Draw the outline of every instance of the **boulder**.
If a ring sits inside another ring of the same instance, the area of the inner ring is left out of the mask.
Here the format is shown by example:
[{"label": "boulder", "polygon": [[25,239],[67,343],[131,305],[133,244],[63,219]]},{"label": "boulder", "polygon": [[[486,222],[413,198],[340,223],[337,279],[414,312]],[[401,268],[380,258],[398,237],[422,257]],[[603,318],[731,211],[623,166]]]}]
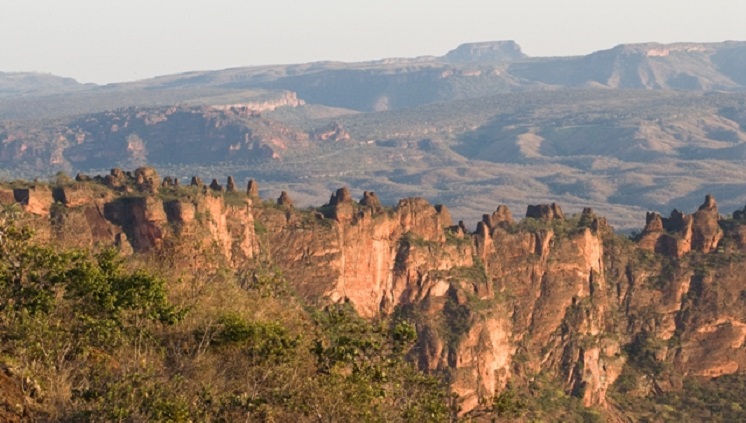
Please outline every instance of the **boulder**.
[{"label": "boulder", "polygon": [[104,184],[112,188],[120,188],[126,184],[128,177],[124,171],[119,168],[114,168],[110,170],[110,174],[104,177]]},{"label": "boulder", "polygon": [[155,169],[151,167],[140,167],[135,170],[134,178],[135,176],[135,182],[137,189],[143,192],[156,193],[158,188],[155,181],[162,181]]}]

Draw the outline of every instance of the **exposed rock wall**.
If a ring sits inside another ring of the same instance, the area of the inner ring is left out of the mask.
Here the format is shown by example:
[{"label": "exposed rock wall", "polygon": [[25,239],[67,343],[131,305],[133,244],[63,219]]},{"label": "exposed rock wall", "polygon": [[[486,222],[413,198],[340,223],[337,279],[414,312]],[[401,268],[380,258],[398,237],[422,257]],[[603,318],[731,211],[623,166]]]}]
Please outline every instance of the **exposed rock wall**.
[{"label": "exposed rock wall", "polygon": [[172,252],[173,260],[186,269],[225,266],[237,270],[250,269],[259,255],[279,267],[297,294],[317,305],[347,300],[365,317],[408,312],[417,324],[419,339],[415,359],[424,371],[447,373],[453,391],[459,395],[464,413],[489,401],[510,382],[527,383],[539,374],[550,375],[567,392],[582,398],[586,405],[606,405],[608,390],[626,366],[634,364],[634,349],[642,342],[661,369],[653,376],[656,390],[674,389],[681,375],[712,377],[742,371],[746,365],[746,298],[743,287],[746,262],[739,259],[746,250],[746,223],[739,212],[738,219],[722,221],[712,196],[691,216],[674,210],[668,218],[648,212],[645,228],[636,244],[622,240],[590,209],[568,218],[557,205],[530,206],[525,221],[515,222],[505,206],[484,217],[473,234],[462,224],[454,226],[448,209],[419,198],[402,199],[394,208],[384,208],[373,193],[365,193],[358,204],[346,187],[335,191],[328,204],[316,210],[296,210],[287,192],[276,201],[261,202],[255,184],[242,193],[234,188],[229,192],[207,190],[197,177],[189,188],[160,183],[144,169],[131,174],[115,169],[108,177],[87,179],[52,190],[41,186],[19,191],[0,189],[2,203],[19,202],[43,232],[69,246],[116,246],[126,253]]}]

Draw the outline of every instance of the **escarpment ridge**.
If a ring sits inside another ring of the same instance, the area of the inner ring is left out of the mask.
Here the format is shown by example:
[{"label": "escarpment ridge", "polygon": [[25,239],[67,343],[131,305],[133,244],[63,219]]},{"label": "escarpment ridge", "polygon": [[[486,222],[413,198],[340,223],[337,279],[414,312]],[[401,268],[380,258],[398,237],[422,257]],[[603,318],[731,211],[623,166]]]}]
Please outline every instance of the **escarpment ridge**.
[{"label": "escarpment ridge", "polygon": [[528,205],[525,218],[517,222],[507,206],[498,206],[470,231],[463,222],[454,223],[446,205],[432,205],[423,198],[406,198],[386,208],[372,191],[357,196],[344,186],[332,194],[327,205],[302,210],[293,206],[292,192],[263,193],[257,181],[229,181],[206,184],[196,175],[189,185],[171,177],[162,178],[152,168],[139,168],[131,173],[114,168],[107,176],[79,176],[50,185],[29,183],[0,186],[0,203],[20,205],[22,218],[36,229],[36,236],[69,246],[119,248],[123,254],[163,254],[184,270],[222,267],[239,271],[250,270],[260,259],[279,268],[294,292],[311,304],[321,305],[348,300],[363,317],[398,314],[415,322],[419,341],[411,357],[423,371],[444,375],[461,402],[462,414],[489,404],[508,386],[522,386],[544,376],[589,406],[613,407],[609,394],[621,375],[639,395],[680,389],[682,377],[712,377],[743,372],[746,361],[746,299],[743,276],[746,272],[746,207],[731,218],[720,216],[715,199],[708,195],[700,208],[690,215],[674,210],[667,219],[654,212],[647,213],[644,230],[632,239],[615,233],[606,221],[589,209],[570,215],[555,204]]}]

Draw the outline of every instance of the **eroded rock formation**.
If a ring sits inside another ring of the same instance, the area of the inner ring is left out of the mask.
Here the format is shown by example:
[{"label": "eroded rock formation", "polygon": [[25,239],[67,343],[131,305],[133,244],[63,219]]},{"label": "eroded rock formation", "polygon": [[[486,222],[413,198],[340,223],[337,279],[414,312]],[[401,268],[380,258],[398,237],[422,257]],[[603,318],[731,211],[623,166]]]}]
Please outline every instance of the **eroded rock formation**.
[{"label": "eroded rock formation", "polygon": [[530,205],[527,207],[526,216],[528,218],[551,220],[555,219],[558,220],[564,220],[564,215],[559,205],[555,203],[548,204]]},{"label": "eroded rock formation", "polygon": [[[282,192],[275,205],[251,201],[257,185],[249,183],[246,197],[237,202],[233,195],[203,194],[199,178],[193,178],[191,187],[164,186],[167,197],[141,193],[129,195],[125,187],[155,179],[144,171],[130,175],[117,169],[99,181],[81,181],[59,188],[0,189],[0,201],[21,203],[41,227],[53,225],[41,234],[78,246],[114,245],[125,253],[169,252],[182,268],[195,270],[223,265],[235,269],[248,269],[259,255],[279,267],[297,294],[315,305],[349,300],[363,317],[409,312],[417,325],[418,343],[413,358],[424,371],[445,372],[464,412],[486,404],[509,383],[522,384],[541,374],[556,380],[565,391],[581,398],[586,405],[607,405],[609,387],[635,359],[633,346],[644,345],[648,359],[677,375],[712,377],[742,371],[746,365],[746,299],[742,293],[746,262],[728,259],[746,251],[746,223],[741,212],[726,225],[719,216],[715,200],[709,195],[700,209],[690,216],[675,210],[667,219],[650,212],[638,243],[621,242],[608,225],[590,209],[566,219],[557,204],[530,207],[527,216],[542,220],[526,225],[514,221],[507,207],[501,206],[478,223],[476,232],[470,233],[463,222],[454,226],[448,209],[419,198],[402,199],[394,208],[384,208],[373,192],[365,192],[358,205],[347,188],[339,188],[319,211],[294,209],[288,193]],[[656,374],[654,390],[675,389],[676,379],[664,372]],[[691,250],[698,254],[681,261]],[[55,199],[61,207],[49,207]]]},{"label": "eroded rock formation", "polygon": [[688,215],[675,209],[671,213],[670,217],[662,219],[659,214],[652,212],[647,213],[645,227],[641,235],[640,247],[644,249],[668,256],[681,257],[691,251],[707,253],[714,252],[723,236],[723,232],[719,225],[720,216],[718,212],[716,201],[711,195],[707,195],[704,202],[694,214]]}]

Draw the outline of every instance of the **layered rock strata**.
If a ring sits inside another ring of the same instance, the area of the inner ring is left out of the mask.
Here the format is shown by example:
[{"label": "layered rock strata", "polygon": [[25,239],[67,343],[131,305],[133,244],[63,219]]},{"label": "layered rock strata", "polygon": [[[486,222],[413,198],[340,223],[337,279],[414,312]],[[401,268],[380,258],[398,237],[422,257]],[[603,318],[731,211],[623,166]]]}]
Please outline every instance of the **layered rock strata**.
[{"label": "layered rock strata", "polygon": [[607,391],[627,366],[634,365],[634,347],[642,343],[665,371],[654,374],[655,390],[675,389],[681,375],[709,377],[741,372],[746,364],[746,298],[742,289],[746,262],[734,259],[746,252],[746,211],[733,214],[737,219],[723,220],[711,195],[692,216],[674,210],[668,218],[649,212],[639,242],[631,243],[614,234],[604,219],[585,208],[579,215],[566,216],[556,204],[527,207],[527,219],[516,222],[505,205],[486,215],[472,234],[462,222],[455,226],[447,208],[419,198],[402,199],[393,209],[384,207],[373,192],[365,192],[358,203],[346,187],[333,193],[328,204],[316,210],[297,210],[286,191],[274,202],[261,202],[255,181],[250,181],[245,194],[235,192],[235,181],[230,180],[231,194],[204,190],[200,178],[192,177],[192,187],[150,183],[161,180],[147,168],[130,173],[115,169],[109,174],[50,189],[40,185],[30,188],[0,189],[0,201],[20,204],[44,235],[77,246],[116,246],[127,254],[168,253],[187,270],[223,266],[237,270],[251,269],[259,256],[280,268],[294,290],[311,304],[350,301],[363,317],[395,314],[409,317],[416,323],[419,337],[413,358],[425,372],[445,373],[465,412],[489,403],[509,383],[527,383],[538,375],[547,375],[569,393],[580,397],[586,405],[607,405]]}]

